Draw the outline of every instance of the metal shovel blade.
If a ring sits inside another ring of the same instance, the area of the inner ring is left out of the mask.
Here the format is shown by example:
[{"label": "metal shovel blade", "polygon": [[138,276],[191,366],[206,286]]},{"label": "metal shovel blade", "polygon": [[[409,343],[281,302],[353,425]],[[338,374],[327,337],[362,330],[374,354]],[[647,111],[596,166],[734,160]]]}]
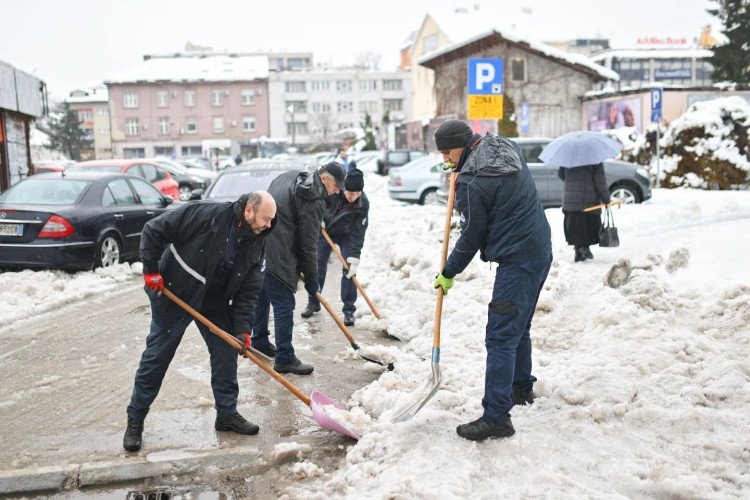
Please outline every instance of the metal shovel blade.
[{"label": "metal shovel blade", "polygon": [[329,397],[318,391],[313,391],[311,395],[311,403],[310,407],[312,411],[313,417],[318,424],[324,428],[352,438],[356,440],[360,439],[359,435],[332,419],[321,407],[324,406],[332,406],[336,408],[344,410],[343,407]]},{"label": "metal shovel blade", "polygon": [[437,392],[441,383],[441,375],[439,363],[432,362],[432,377],[419,391],[419,398],[413,403],[400,409],[396,416],[392,419],[392,423],[399,423],[407,421],[413,417]]}]

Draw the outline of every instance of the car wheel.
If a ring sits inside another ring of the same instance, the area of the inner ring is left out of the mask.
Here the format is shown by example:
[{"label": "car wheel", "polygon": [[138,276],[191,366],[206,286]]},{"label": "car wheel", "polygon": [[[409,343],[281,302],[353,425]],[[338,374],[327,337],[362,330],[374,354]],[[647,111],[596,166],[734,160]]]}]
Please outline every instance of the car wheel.
[{"label": "car wheel", "polygon": [[190,200],[192,191],[191,187],[188,185],[184,185],[179,187],[179,199],[182,201],[186,201]]},{"label": "car wheel", "polygon": [[437,190],[433,188],[424,191],[420,198],[420,204],[425,205],[437,205],[439,201],[437,194]]},{"label": "car wheel", "polygon": [[97,251],[94,263],[94,268],[101,267],[107,267],[115,265],[121,262],[122,249],[117,237],[110,233],[104,236],[97,246]]},{"label": "car wheel", "polygon": [[640,203],[641,201],[640,194],[636,189],[626,185],[616,185],[611,188],[610,192],[612,200],[619,200],[621,203],[626,204]]}]

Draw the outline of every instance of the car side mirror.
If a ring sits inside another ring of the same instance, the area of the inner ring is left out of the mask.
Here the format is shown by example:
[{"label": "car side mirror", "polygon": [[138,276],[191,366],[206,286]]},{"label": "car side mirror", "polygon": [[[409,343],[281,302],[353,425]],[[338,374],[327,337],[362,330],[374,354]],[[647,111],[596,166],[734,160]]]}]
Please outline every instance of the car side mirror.
[{"label": "car side mirror", "polygon": [[165,207],[173,203],[175,201],[170,197],[162,197],[162,206]]},{"label": "car side mirror", "polygon": [[204,191],[202,188],[196,188],[191,191],[191,195],[189,199],[190,200],[197,200],[201,199],[202,195],[203,195]]}]

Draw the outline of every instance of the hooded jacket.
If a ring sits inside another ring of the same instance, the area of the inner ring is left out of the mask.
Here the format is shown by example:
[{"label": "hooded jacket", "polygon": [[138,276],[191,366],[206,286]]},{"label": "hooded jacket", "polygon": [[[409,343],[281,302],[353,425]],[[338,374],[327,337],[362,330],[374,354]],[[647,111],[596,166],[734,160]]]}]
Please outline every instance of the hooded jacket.
[{"label": "hooded jacket", "polygon": [[266,241],[267,271],[283,283],[292,292],[296,291],[300,272],[304,274],[306,280],[317,284],[317,243],[321,228],[321,224],[328,197],[326,190],[317,172],[304,172],[290,171],[282,174],[272,181],[268,190],[277,203],[276,227]]},{"label": "hooded jacket", "polygon": [[346,238],[352,242],[349,257],[360,258],[361,252],[369,222],[368,218],[369,210],[369,201],[364,191],[354,203],[349,203],[342,191],[337,195],[332,196],[333,202],[331,207],[325,211],[324,220],[326,229],[333,240],[337,242]]},{"label": "hooded jacket", "polygon": [[503,137],[488,134],[483,137],[476,135],[468,143],[460,164],[456,190],[455,207],[460,213],[461,233],[443,271],[444,276],[451,278],[464,271],[478,250],[483,261],[496,262],[515,262],[551,256],[551,232],[531,174],[517,145]]},{"label": "hooded jacket", "polygon": [[[166,212],[145,225],[142,233],[139,251],[144,273],[161,272],[166,287],[187,303],[222,325],[230,321],[233,335],[251,331],[254,321],[255,306],[263,283],[265,238],[273,228],[265,230],[258,235],[253,234],[243,221],[242,228],[233,232],[233,227],[240,219],[246,200],[224,203],[202,202],[186,204],[177,209]],[[156,313],[152,319],[165,325],[173,324],[175,318],[188,314],[164,295],[156,297]],[[224,272],[217,271],[224,263],[224,256],[230,247],[229,236],[238,238],[231,248],[233,252],[231,268]],[[209,290],[222,290],[222,296],[209,298],[205,292]],[[223,316],[217,319],[216,314]]]}]

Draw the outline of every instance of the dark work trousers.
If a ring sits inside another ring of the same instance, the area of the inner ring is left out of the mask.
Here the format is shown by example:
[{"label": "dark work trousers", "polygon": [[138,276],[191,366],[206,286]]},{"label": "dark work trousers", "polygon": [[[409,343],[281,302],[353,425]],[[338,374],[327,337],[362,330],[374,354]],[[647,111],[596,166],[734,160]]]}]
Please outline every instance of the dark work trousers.
[{"label": "dark work trousers", "polygon": [[504,419],[513,406],[511,392],[531,390],[536,378],[531,374],[532,364],[530,329],[537,302],[550,268],[552,256],[544,258],[510,263],[498,263],[491,304],[488,308],[488,318],[485,343],[487,351],[485,386],[485,393],[482,402],[485,420],[496,421]]},{"label": "dark work trousers", "polygon": [[256,324],[253,329],[252,342],[254,346],[265,346],[270,345],[269,337],[270,333],[268,326],[271,306],[273,306],[275,342],[276,349],[275,354],[275,362],[281,364],[291,364],[297,359],[292,345],[293,327],[293,315],[296,303],[294,293],[290,290],[279,280],[270,273],[266,271],[261,294],[256,305],[255,318]]},{"label": "dark work trousers", "polygon": [[[346,277],[347,271],[344,270],[342,265],[342,271],[340,295],[343,305],[342,312],[353,314],[356,310],[355,304],[357,297],[357,289],[352,279]],[[327,271],[328,261],[332,250],[322,234],[318,241],[317,249],[318,267],[318,278],[321,294],[324,286]],[[338,240],[332,238],[334,242],[338,245],[345,260],[349,257],[351,251],[352,243],[351,238],[344,238]],[[318,304],[317,298],[308,294],[308,301],[314,304]]]},{"label": "dark work trousers", "polygon": [[[134,386],[130,403],[127,409],[128,416],[138,420],[144,420],[160,389],[164,376],[187,327],[193,319],[186,313],[173,314],[163,318],[156,306],[156,293],[146,288],[151,304],[151,320],[150,331],[146,340],[146,346],[136,373]],[[237,412],[238,383],[237,378],[237,351],[223,340],[196,321],[199,330],[208,348],[211,367],[211,384],[214,396],[217,415],[232,415]],[[223,329],[231,331],[226,314],[213,314],[209,311],[204,311],[204,315]]]}]

